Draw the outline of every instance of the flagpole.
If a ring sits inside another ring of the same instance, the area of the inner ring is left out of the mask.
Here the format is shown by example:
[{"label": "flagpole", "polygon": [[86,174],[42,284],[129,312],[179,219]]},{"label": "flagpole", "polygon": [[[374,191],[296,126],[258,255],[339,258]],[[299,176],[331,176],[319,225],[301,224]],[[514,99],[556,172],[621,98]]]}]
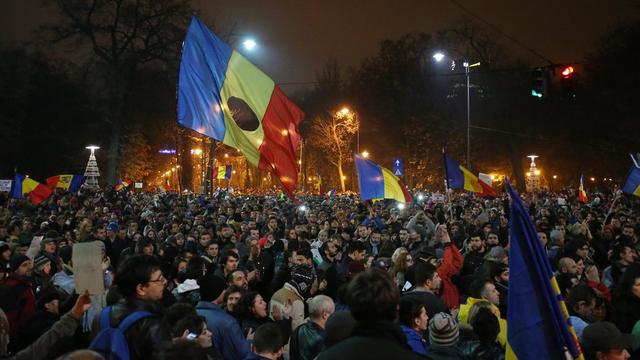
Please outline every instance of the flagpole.
[{"label": "flagpole", "polygon": [[453,221],[453,216],[452,203],[450,195],[449,187],[448,182],[446,167],[445,150],[443,146],[442,148],[443,162],[443,170],[444,178],[445,192],[447,195],[448,202],[449,206],[449,209],[450,221]]}]

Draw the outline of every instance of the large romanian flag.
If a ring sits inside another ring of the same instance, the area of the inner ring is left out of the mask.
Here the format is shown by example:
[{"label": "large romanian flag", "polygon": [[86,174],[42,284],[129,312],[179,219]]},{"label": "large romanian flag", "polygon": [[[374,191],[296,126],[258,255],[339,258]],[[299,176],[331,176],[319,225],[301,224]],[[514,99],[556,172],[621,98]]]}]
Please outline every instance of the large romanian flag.
[{"label": "large romanian flag", "polygon": [[509,237],[510,241],[509,264],[510,277],[509,281],[507,323],[507,338],[509,347],[506,354],[506,360],[568,359],[583,359],[576,334],[569,320],[569,316],[545,250],[537,235],[537,231],[530,218],[528,210],[516,192],[507,181],[506,186],[511,199]]},{"label": "large romanian flag", "polygon": [[263,170],[273,172],[279,179],[287,193],[291,196],[297,181],[298,173],[296,153],[300,139],[298,127],[304,116],[303,112],[293,103],[286,96],[274,82],[258,68],[224,42],[194,16],[184,42],[180,69],[178,89],[178,121],[181,125],[241,150],[249,162]]},{"label": "large romanian flag", "polygon": [[480,196],[497,196],[497,192],[490,185],[478,179],[479,178],[452,158],[445,154],[443,154],[444,158],[444,164],[447,183],[447,187],[450,189],[462,189],[476,193]]},{"label": "large romanian flag", "polygon": [[80,175],[58,175],[47,178],[46,182],[48,187],[53,189],[56,188],[67,190],[70,192],[77,192],[85,181],[85,177]]},{"label": "large romanian flag", "polygon": [[12,184],[11,197],[16,198],[23,198],[26,194],[34,205],[38,205],[48,198],[53,192],[50,188],[24,175],[16,173],[15,178]]},{"label": "large romanian flag", "polygon": [[358,182],[360,190],[360,197],[362,201],[385,199],[393,199],[402,203],[410,203],[413,199],[400,179],[395,176],[391,170],[382,167],[371,161],[365,159],[359,155],[355,155],[355,161],[358,177]]},{"label": "large romanian flag", "polygon": [[631,195],[640,196],[640,168],[633,166],[629,171],[628,175],[624,185],[622,189],[624,193],[631,194]]}]

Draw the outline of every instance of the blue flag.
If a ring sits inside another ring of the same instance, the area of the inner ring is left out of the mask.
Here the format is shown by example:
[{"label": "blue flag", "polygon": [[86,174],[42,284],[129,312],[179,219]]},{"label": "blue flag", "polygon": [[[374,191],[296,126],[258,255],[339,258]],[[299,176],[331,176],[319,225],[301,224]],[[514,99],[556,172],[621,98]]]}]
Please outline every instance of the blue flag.
[{"label": "blue flag", "polygon": [[626,179],[622,189],[624,193],[631,194],[631,195],[640,196],[640,168],[636,168],[634,165],[629,171]]},{"label": "blue flag", "polygon": [[509,285],[507,323],[507,340],[514,354],[507,353],[507,359],[515,359],[514,353],[518,360],[565,359],[565,352],[570,353],[574,358],[583,359],[575,333],[568,319],[569,317],[545,251],[527,211],[518,194],[507,180],[506,184],[511,200],[510,223]]}]

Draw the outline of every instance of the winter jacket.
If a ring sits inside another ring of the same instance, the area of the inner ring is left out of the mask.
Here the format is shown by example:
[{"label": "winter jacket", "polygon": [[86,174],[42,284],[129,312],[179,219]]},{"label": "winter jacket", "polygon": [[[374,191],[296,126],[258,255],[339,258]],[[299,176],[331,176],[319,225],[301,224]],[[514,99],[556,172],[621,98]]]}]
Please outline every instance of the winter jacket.
[{"label": "winter jacket", "polygon": [[[467,297],[467,304],[462,304],[458,313],[458,319],[459,323],[467,325],[469,324],[469,312],[471,308],[474,304],[478,302],[485,301],[484,299],[479,299],[471,297]],[[505,347],[507,339],[507,321],[500,316],[500,311],[497,306],[492,304],[491,306],[498,314],[498,319],[500,327],[500,332],[497,339],[501,346]]]},{"label": "winter jacket", "polygon": [[428,351],[428,347],[427,343],[424,339],[423,335],[417,331],[406,326],[402,325],[401,328],[407,338],[407,342],[412,351],[418,354],[423,355],[427,355]]},{"label": "winter jacket", "polygon": [[279,307],[280,313],[282,314],[288,301],[291,303],[291,308],[292,330],[303,324],[305,316],[304,303],[304,299],[302,295],[300,295],[295,287],[289,283],[285,283],[282,289],[278,290],[273,294],[269,304],[270,313],[272,316],[272,310],[274,306]]},{"label": "winter jacket", "polygon": [[225,360],[242,359],[246,357],[250,354],[250,344],[246,339],[237,320],[222,309],[219,305],[204,301],[200,301],[196,306],[196,310],[198,314],[206,319],[208,329],[212,332],[212,336],[214,345],[219,351]]},{"label": "winter jacket", "polygon": [[431,345],[429,353],[427,356],[428,359],[435,360],[475,360],[475,358],[469,358],[456,346],[445,346]]},{"label": "winter jacket", "polygon": [[2,285],[2,296],[6,298],[0,300],[4,304],[6,300],[12,302],[12,308],[5,306],[4,310],[10,326],[9,330],[11,341],[14,342],[17,334],[17,329],[21,323],[33,315],[35,311],[35,296],[32,288],[32,284],[29,278],[12,274],[6,279]]},{"label": "winter jacket", "polygon": [[383,360],[392,359],[396,360],[413,359],[424,359],[409,349],[406,338],[399,326],[391,322],[383,321],[358,323],[351,336],[335,345],[323,352],[318,356],[318,360],[351,359]]},{"label": "winter jacket", "polygon": [[80,319],[76,319],[71,313],[67,313],[60,318],[52,327],[29,346],[9,359],[13,360],[36,360],[45,359],[49,353],[51,348],[53,348],[62,340],[73,336],[80,323]]},{"label": "winter jacket", "polygon": [[443,261],[436,270],[442,281],[440,289],[440,296],[444,303],[451,309],[456,309],[459,307],[460,295],[458,288],[454,284],[452,280],[454,276],[458,274],[463,265],[463,260],[462,256],[457,248],[454,244],[449,244],[445,246]]},{"label": "winter jacket", "polygon": [[505,351],[496,342],[489,344],[480,342],[478,339],[473,341],[464,342],[458,344],[458,347],[461,351],[468,359],[479,360],[505,360]]},{"label": "winter jacket", "polygon": [[297,328],[292,334],[290,344],[290,360],[312,360],[324,349],[325,345],[324,343],[325,333],[324,329],[314,322],[310,320]]},{"label": "winter jacket", "polygon": [[[112,306],[110,317],[111,326],[117,327],[124,318],[135,311],[147,311],[153,314],[154,316],[143,318],[132,325],[124,334],[129,345],[130,357],[131,360],[141,360],[148,359],[150,356],[163,342],[171,340],[170,331],[166,323],[163,322],[162,316],[160,311],[159,304],[138,300],[136,299],[129,302],[122,301]],[[95,336],[101,330],[99,325],[94,324],[93,331]],[[94,321],[99,321],[100,315]],[[107,309],[102,310],[107,312]]]}]

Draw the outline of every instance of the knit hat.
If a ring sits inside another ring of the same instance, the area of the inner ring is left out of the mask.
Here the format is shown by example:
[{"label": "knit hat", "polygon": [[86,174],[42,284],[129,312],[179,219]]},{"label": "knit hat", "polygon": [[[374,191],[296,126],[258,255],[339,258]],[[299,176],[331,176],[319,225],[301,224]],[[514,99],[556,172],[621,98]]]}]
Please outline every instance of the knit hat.
[{"label": "knit hat", "polygon": [[459,334],[459,329],[458,325],[452,317],[451,315],[442,312],[434,315],[429,321],[429,341],[431,345],[452,346],[458,342]]},{"label": "knit hat", "polygon": [[114,232],[117,232],[119,227],[118,228],[118,224],[114,222],[111,222],[106,228],[106,230]]},{"label": "knit hat", "polygon": [[297,265],[292,268],[291,275],[290,283],[295,286],[299,293],[301,295],[305,298],[308,296],[316,276],[314,272],[312,267],[307,265]]},{"label": "knit hat", "polygon": [[12,272],[15,272],[24,262],[32,260],[30,258],[25,255],[19,254],[15,254],[10,260],[10,267]]},{"label": "knit hat", "polygon": [[7,242],[1,241],[0,242],[0,254],[4,253],[5,251],[10,250],[10,246]]},{"label": "knit hat", "polygon": [[45,256],[43,255],[38,255],[34,260],[34,269],[39,272],[43,269],[46,264],[51,262],[51,260]]}]

